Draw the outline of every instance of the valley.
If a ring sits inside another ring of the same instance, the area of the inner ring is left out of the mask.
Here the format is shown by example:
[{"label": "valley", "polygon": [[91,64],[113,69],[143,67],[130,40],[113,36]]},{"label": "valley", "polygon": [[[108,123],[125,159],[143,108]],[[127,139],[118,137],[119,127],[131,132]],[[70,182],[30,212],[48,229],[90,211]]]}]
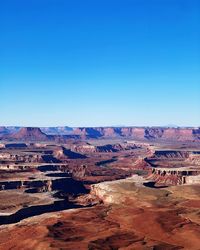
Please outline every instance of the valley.
[{"label": "valley", "polygon": [[142,138],[137,140],[130,136],[103,136],[103,138],[77,137],[66,135],[47,135],[38,128],[22,128],[12,136],[12,132],[8,137],[1,140],[0,153],[0,250],[15,249],[35,250],[48,249],[67,249],[71,250],[84,249],[162,249],[187,249],[198,250],[200,242],[199,238],[200,230],[200,143],[196,140],[181,138],[175,140],[146,139]]}]

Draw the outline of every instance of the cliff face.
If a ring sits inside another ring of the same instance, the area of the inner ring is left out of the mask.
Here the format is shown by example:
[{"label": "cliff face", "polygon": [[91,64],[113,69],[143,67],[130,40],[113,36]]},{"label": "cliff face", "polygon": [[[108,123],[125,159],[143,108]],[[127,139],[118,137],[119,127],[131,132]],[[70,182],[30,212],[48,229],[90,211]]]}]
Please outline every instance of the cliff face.
[{"label": "cliff face", "polygon": [[[24,140],[43,141],[52,140],[56,140],[62,142],[70,138],[92,139],[105,138],[129,138],[139,140],[161,140],[168,141],[166,140],[173,141],[196,141],[194,142],[200,141],[200,128],[173,128],[151,127],[87,127],[75,128],[70,130],[70,134],[64,135],[63,129],[55,129],[51,128],[50,132],[55,134],[48,135],[42,132],[40,128],[34,128],[28,127],[30,128],[23,127],[18,131],[12,134],[8,133],[8,129],[4,127],[0,127],[0,138],[5,139]],[[48,129],[44,130],[44,127],[42,131],[49,131]]]},{"label": "cliff face", "polygon": [[62,147],[58,147],[53,153],[53,156],[58,159],[60,160],[71,159],[82,159],[86,158],[86,156],[76,152],[74,152],[69,149],[67,149],[61,146]]},{"label": "cliff face", "polygon": [[190,184],[199,184],[200,177],[198,169],[194,170],[190,170],[178,168],[178,169],[172,168],[174,169],[164,168],[152,168],[152,173],[150,173],[147,179],[152,180],[154,181],[156,186],[164,185],[165,186],[175,185]]},{"label": "cliff face", "polygon": [[0,135],[3,134],[1,135],[5,134],[8,134],[9,132],[9,130],[4,126],[0,126]]},{"label": "cliff face", "polygon": [[187,159],[189,157],[190,153],[189,151],[185,151],[169,150],[156,150],[154,154],[151,157],[151,159],[169,159],[167,160],[173,159],[171,160],[178,159]]},{"label": "cliff face", "polygon": [[[116,191],[114,187],[112,182],[103,182],[101,183],[92,185],[91,188],[91,192],[90,192],[93,196],[97,197],[97,198],[105,203],[110,204],[120,204],[123,198],[123,196],[121,193],[117,192]],[[121,181],[119,180],[118,181],[114,181],[118,183]]]},{"label": "cliff face", "polygon": [[12,139],[21,140],[40,141],[45,141],[51,138],[44,133],[38,128],[28,127],[23,127],[17,132],[9,135],[5,138]]},{"label": "cliff face", "polygon": [[190,152],[189,157],[187,160],[190,164],[196,165],[200,165],[200,153],[191,153]]},{"label": "cliff face", "polygon": [[72,132],[76,135],[79,135],[83,138],[88,138],[86,137],[94,138],[98,138],[103,136],[103,134],[101,130],[102,129],[96,128],[78,128],[76,129]]},{"label": "cliff face", "polygon": [[42,127],[40,128],[43,133],[51,135],[56,135],[54,134],[61,135],[66,135],[70,134],[73,130],[74,129],[67,126],[62,126],[64,127]]},{"label": "cliff face", "polygon": [[164,138],[173,138],[173,137],[178,139],[181,140],[190,140],[199,139],[194,137],[196,136],[193,133],[194,129],[181,129],[175,128],[172,128],[164,130],[163,137]]},{"label": "cliff face", "polygon": [[91,195],[93,195],[97,197],[106,204],[121,204],[126,202],[127,198],[128,197],[132,198],[129,191],[134,192],[135,189],[137,191],[139,187],[141,187],[144,181],[143,176],[134,175],[133,176],[125,179],[123,179],[112,181],[107,181],[92,185],[91,188]]},{"label": "cliff face", "polygon": [[95,128],[79,128],[75,129],[73,133],[77,135],[79,135],[83,138],[112,138],[123,137],[137,139],[154,140],[158,139],[163,140],[175,140],[186,141],[184,140],[193,141],[199,141],[200,139],[200,129],[198,128],[170,128],[148,127],[144,128],[140,127],[123,127],[121,128],[103,127]]},{"label": "cliff face", "polygon": [[73,151],[81,153],[94,153],[99,152],[103,153],[110,152],[117,152],[125,150],[129,150],[133,149],[138,148],[138,146],[134,144],[123,144],[118,143],[114,144],[108,144],[101,146],[96,146],[88,144],[86,145],[73,145],[71,148]]}]

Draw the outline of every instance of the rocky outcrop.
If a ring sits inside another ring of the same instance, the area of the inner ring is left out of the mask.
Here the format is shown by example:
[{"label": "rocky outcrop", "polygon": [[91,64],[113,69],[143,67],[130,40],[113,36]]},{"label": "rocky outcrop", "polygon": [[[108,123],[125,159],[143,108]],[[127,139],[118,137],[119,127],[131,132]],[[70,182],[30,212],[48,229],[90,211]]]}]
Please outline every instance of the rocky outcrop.
[{"label": "rocky outcrop", "polygon": [[57,147],[57,149],[53,151],[53,156],[58,159],[60,160],[71,159],[82,159],[86,158],[86,156],[82,154],[75,152],[74,152],[69,149],[63,148],[65,147],[59,146],[61,147]]},{"label": "rocky outcrop", "polygon": [[9,165],[12,163],[60,163],[61,161],[53,156],[54,155],[43,154],[45,155],[39,154],[31,154],[29,153],[21,155],[16,154],[12,154],[8,152],[4,152],[0,153],[0,162],[2,163],[6,163]]},{"label": "rocky outcrop", "polygon": [[5,148],[5,143],[0,143],[0,149],[1,149]]},{"label": "rocky outcrop", "polygon": [[104,153],[113,152],[117,152],[121,151],[126,150],[136,149],[138,147],[134,144],[124,144],[119,143],[115,144],[108,144],[100,146],[96,146],[88,144],[82,145],[73,145],[71,149],[77,152],[84,153],[98,153],[96,152]]},{"label": "rocky outcrop", "polygon": [[39,193],[42,192],[48,192],[52,191],[51,186],[52,188],[52,180],[37,180],[31,181],[23,180],[25,181],[20,180],[22,181],[16,181],[0,182],[0,190],[18,189],[28,189],[32,188],[36,189],[33,191]]},{"label": "rocky outcrop", "polygon": [[112,181],[107,181],[96,184],[91,185],[91,189],[90,193],[105,203],[110,204],[120,204],[126,201],[126,197],[124,195],[128,189],[128,188],[132,189],[136,187],[142,186],[143,182],[145,181],[143,177],[141,176],[136,175],[132,175],[132,176],[125,179],[123,179]]},{"label": "rocky outcrop", "polygon": [[189,151],[185,151],[169,150],[156,150],[154,154],[151,157],[151,159],[166,159],[170,160],[171,158],[171,160],[178,159],[185,159],[189,157],[190,153]]},{"label": "rocky outcrop", "polygon": [[189,185],[190,184],[200,184],[200,173],[199,175],[187,176],[185,178],[185,183]]},{"label": "rocky outcrop", "polygon": [[192,129],[187,129],[181,128],[183,129],[175,128],[169,128],[163,131],[163,139],[174,138],[178,140],[194,140],[199,138],[195,138],[194,133],[193,135],[193,131],[196,131]]},{"label": "rocky outcrop", "polygon": [[[13,130],[7,127],[1,127],[0,132],[0,139],[24,140],[34,140],[32,141],[38,140],[42,141],[53,140],[59,142],[64,142],[69,139],[87,139],[110,138],[130,138],[138,140],[143,140],[149,141],[153,140],[174,141],[185,141],[200,142],[200,128],[179,128],[145,127],[86,127],[76,128],[60,127],[42,128],[42,130],[39,128],[22,128],[18,131],[18,129]],[[11,134],[11,131],[17,131],[17,132]],[[44,133],[45,131],[48,135]]]},{"label": "rocky outcrop", "polygon": [[80,137],[84,139],[89,138],[99,138],[104,136],[104,133],[103,128],[77,128],[72,132],[76,135],[82,136]]},{"label": "rocky outcrop", "polygon": [[51,137],[46,135],[46,134],[42,132],[39,128],[27,127],[22,127],[18,132],[5,136],[4,139],[20,140],[23,141],[45,141],[50,139]]},{"label": "rocky outcrop", "polygon": [[61,146],[57,146],[54,150],[52,150],[44,151],[46,150],[33,152],[31,151],[23,151],[19,154],[17,150],[15,151],[4,150],[0,152],[0,163],[6,164],[9,166],[13,164],[28,163],[59,163],[64,162],[69,159],[83,159],[88,158],[84,155],[76,152],[74,152]]},{"label": "rocky outcrop", "polygon": [[165,168],[152,168],[152,171],[150,175],[149,173],[148,179],[155,181],[155,182],[157,186],[162,185],[176,185],[189,184],[200,183],[200,171],[196,170],[192,170],[183,168],[171,168],[173,169]]},{"label": "rocky outcrop", "polygon": [[27,163],[30,162],[43,162],[42,160],[42,156],[37,154],[27,154],[23,155],[13,154],[6,152],[2,152],[4,153],[0,153],[0,161],[4,161],[21,162]]},{"label": "rocky outcrop", "polygon": [[200,129],[198,128],[173,128],[151,127],[121,127],[117,128],[111,127],[97,127],[95,128],[76,128],[73,132],[74,134],[79,135],[83,138],[113,138],[122,137],[138,139],[143,140],[170,140],[191,141],[196,141],[200,140]]},{"label": "rocky outcrop", "polygon": [[50,135],[66,135],[71,134],[71,133],[73,130],[74,129],[67,126],[63,126],[61,127],[42,127],[40,128],[43,133]]},{"label": "rocky outcrop", "polygon": [[191,164],[195,165],[199,165],[200,167],[200,152],[192,152],[194,153],[190,153],[188,158],[189,159],[185,160]]}]

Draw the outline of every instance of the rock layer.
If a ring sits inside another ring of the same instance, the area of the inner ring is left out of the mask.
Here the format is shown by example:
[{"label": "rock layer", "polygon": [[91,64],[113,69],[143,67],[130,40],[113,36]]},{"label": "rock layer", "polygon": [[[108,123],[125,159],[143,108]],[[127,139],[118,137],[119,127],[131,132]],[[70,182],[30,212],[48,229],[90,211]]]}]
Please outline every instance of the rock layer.
[{"label": "rock layer", "polygon": [[[54,129],[42,128],[42,130],[39,128],[26,128],[24,127],[17,131],[13,133],[14,129],[9,129],[9,127],[0,127],[0,138],[3,139],[24,140],[43,141],[52,140],[63,141],[70,138],[79,139],[77,138],[86,139],[111,138],[130,138],[140,140],[153,140],[176,141],[200,141],[200,128],[173,128],[151,127],[97,127],[87,127],[67,129]],[[41,131],[44,131],[51,134],[46,134]]]}]

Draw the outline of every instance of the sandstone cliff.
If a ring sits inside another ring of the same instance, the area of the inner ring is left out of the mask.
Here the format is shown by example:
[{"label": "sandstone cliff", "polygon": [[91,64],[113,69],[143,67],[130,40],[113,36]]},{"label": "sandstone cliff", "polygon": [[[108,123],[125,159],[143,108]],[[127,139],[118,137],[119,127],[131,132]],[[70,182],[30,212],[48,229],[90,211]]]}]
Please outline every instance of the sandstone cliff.
[{"label": "sandstone cliff", "polygon": [[[129,138],[137,140],[143,140],[150,141],[154,140],[165,141],[181,141],[200,142],[200,128],[173,128],[151,127],[97,127],[88,127],[74,128],[70,130],[62,128],[52,129],[43,128],[43,131],[48,131],[52,135],[43,133],[40,128],[26,128],[24,127],[14,133],[10,133],[11,130],[6,127],[1,127],[0,132],[0,138],[6,140],[4,139],[17,140],[24,140],[41,141],[54,140],[60,142],[64,142],[71,138],[72,139],[82,139],[117,138]],[[70,131],[69,134],[65,134],[65,131]]]}]

